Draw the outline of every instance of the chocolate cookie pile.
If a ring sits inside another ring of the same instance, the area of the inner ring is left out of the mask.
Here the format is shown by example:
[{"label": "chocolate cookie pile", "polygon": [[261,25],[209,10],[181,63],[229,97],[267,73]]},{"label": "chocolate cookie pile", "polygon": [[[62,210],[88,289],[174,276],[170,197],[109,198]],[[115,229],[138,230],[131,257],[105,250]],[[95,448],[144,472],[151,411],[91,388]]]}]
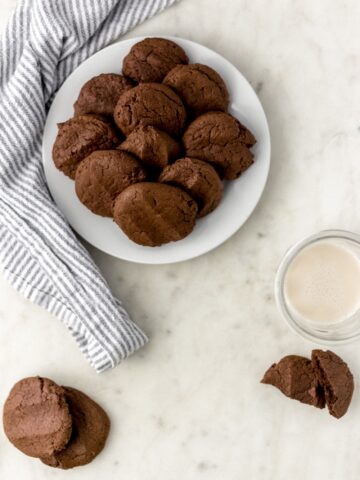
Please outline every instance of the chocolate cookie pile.
[{"label": "chocolate cookie pile", "polygon": [[42,462],[50,466],[65,469],[76,467],[90,463],[103,449],[110,429],[110,421],[104,410],[96,403],[82,392],[73,388],[59,386],[50,379],[38,377],[30,377],[21,380],[14,385],[4,405],[3,416],[4,431],[12,444],[26,455],[39,458]]},{"label": "chocolate cookie pile", "polygon": [[228,112],[229,93],[221,76],[207,65],[190,64],[187,55],[181,47],[170,40],[159,38],[147,38],[133,46],[123,62],[123,74],[105,73],[91,79],[82,88],[74,107],[74,117],[58,125],[59,129],[53,149],[53,159],[57,168],[75,181],[75,190],[80,201],[95,214],[114,218],[115,222],[132,241],[144,246],[157,246],[186,237],[194,228],[196,219],[209,214],[219,205],[223,192],[223,180],[235,180],[254,162],[254,156],[250,149],[256,142],[252,133]]},{"label": "chocolate cookie pile", "polygon": [[301,356],[293,355],[286,356],[277,363],[272,365],[266,372],[261,383],[273,385],[278,388],[282,393],[288,397],[319,408],[323,408],[327,406],[331,415],[337,418],[342,417],[347,411],[351,401],[354,389],[354,383],[353,376],[347,365],[341,358],[331,351],[313,350],[311,360]]}]

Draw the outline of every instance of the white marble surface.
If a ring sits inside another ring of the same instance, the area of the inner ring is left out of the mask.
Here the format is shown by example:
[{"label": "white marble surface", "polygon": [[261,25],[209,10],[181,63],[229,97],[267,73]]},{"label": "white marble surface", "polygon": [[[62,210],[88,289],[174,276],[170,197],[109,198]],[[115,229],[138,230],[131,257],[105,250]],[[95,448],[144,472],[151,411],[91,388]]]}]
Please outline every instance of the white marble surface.
[{"label": "white marble surface", "polygon": [[[53,470],[21,454],[9,444],[0,429],[0,479],[5,480],[81,479],[176,480],[237,480],[358,479],[360,465],[360,397],[357,388],[348,414],[339,422],[323,412],[288,400],[273,388],[258,384],[263,372],[272,362],[289,353],[308,354],[314,346],[290,332],[280,318],[274,303],[273,282],[276,268],[286,248],[301,237],[320,229],[332,227],[359,230],[360,184],[359,152],[360,148],[360,65],[358,31],[360,5],[357,0],[332,1],[324,0],[281,0],[271,3],[265,0],[182,0],[177,5],[129,34],[174,34],[196,40],[220,52],[237,66],[258,90],[269,120],[273,146],[272,169],[265,193],[253,216],[237,234],[217,250],[193,261],[171,266],[142,266],[123,262],[91,249],[93,255],[115,292],[121,297],[137,322],[151,335],[152,341],[146,348],[114,370],[98,377],[87,364],[61,323],[25,300],[0,279],[0,406],[14,382],[23,376],[37,374],[49,376],[62,384],[78,386],[100,401],[112,418],[112,430],[106,449],[91,465],[68,472]],[[350,363],[358,383],[360,370],[360,351],[358,343],[336,349]],[[15,0],[0,0],[0,27],[4,26]]]}]

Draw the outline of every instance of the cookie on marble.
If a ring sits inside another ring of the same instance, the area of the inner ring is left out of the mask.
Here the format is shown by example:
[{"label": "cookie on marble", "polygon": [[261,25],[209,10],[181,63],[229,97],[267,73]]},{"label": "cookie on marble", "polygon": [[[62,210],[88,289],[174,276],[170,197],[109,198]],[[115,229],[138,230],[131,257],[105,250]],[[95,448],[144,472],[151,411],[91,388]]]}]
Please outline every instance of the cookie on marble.
[{"label": "cookie on marble", "polygon": [[325,401],[331,415],[337,418],[341,418],[347,411],[351,402],[354,389],[354,378],[347,364],[341,358],[331,351],[312,350],[312,364],[317,380],[323,387],[325,395]]},{"label": "cookie on marble", "polygon": [[274,364],[266,371],[261,383],[272,385],[279,389],[283,394],[292,399],[294,399],[306,404],[321,408],[325,408],[325,402],[324,391],[322,385],[316,377],[314,373],[312,362],[308,359],[304,357],[295,355],[290,355],[283,358],[277,363]]},{"label": "cookie on marble", "polygon": [[224,178],[228,180],[236,179],[246,170],[251,166],[254,160],[254,156],[250,149],[256,142],[255,138],[252,133],[235,118],[230,114],[222,112],[209,112],[195,119],[188,127],[183,136],[183,142],[187,156],[197,158],[213,164],[221,173]]},{"label": "cookie on marble", "polygon": [[144,181],[146,178],[146,173],[138,161],[132,155],[120,150],[105,150],[101,151],[96,151],[91,154],[82,161],[77,169],[75,177],[75,191],[80,201],[95,214],[103,216],[112,217],[115,198],[126,188],[132,184]]},{"label": "cookie on marble", "polygon": [[181,98],[192,116],[198,116],[209,111],[226,111],[229,103],[229,94],[226,86],[220,75],[214,70],[208,66],[200,64],[191,64],[187,65],[178,65],[169,72],[162,82],[175,90]]},{"label": "cookie on marble", "polygon": [[197,210],[196,202],[184,191],[176,187],[158,183],[145,182],[130,186],[117,197],[114,210],[114,220],[127,236],[131,240],[140,245],[153,247],[174,241],[181,240],[191,233],[195,225]]},{"label": "cookie on marble", "polygon": [[223,183],[214,168],[209,164],[194,158],[185,157],[166,167],[161,174],[159,178],[160,182],[180,187],[188,193],[198,203],[198,217],[203,217],[212,212],[219,204],[221,200],[223,192]]},{"label": "cookie on marble", "polygon": [[146,165],[162,169],[168,164],[169,160],[175,159],[180,153],[180,145],[169,135],[165,132],[159,130],[149,125],[142,125],[142,124],[135,128],[120,146],[119,148],[128,152],[136,156]]},{"label": "cookie on marble", "polygon": [[183,49],[177,44],[170,40],[162,38],[147,38],[133,45],[128,55],[124,58],[123,65],[123,73],[137,83],[144,82],[161,82],[168,72],[178,64],[188,64],[188,58]]},{"label": "cookie on marble", "polygon": [[74,117],[63,123],[58,124],[58,133],[53,148],[53,160],[56,167],[66,175],[73,179],[75,178],[76,169],[82,160],[96,150],[113,149],[119,144],[119,140],[111,124],[103,118],[92,115],[81,115],[83,116]]},{"label": "cookie on marble", "polygon": [[71,437],[66,447],[62,450],[46,456],[42,456],[41,461],[51,467],[64,469],[68,469],[88,464],[103,450],[110,430],[110,421],[105,411],[95,402],[81,391],[68,387],[63,387],[72,418],[73,425],[73,429]]},{"label": "cookie on marble", "polygon": [[114,120],[119,129],[127,136],[140,124],[144,126],[150,125],[168,133],[168,134],[177,136],[181,134],[184,128],[186,117],[186,113],[185,108],[180,98],[175,92],[165,85],[154,83],[143,83],[124,93],[120,98],[114,112]]},{"label": "cookie on marble", "polygon": [[3,420],[4,430],[8,438],[13,445],[25,454],[32,457],[38,457],[51,455],[63,449],[69,441],[72,431],[72,420],[64,389],[49,379],[38,377],[29,377],[21,380],[14,385],[5,403],[3,411]]},{"label": "cookie on marble", "polygon": [[77,100],[74,105],[74,112],[75,116],[90,114],[100,115],[112,118],[116,104],[123,93],[133,87],[132,82],[128,79],[121,75],[112,73],[105,73],[94,77],[85,83],[81,90]]}]

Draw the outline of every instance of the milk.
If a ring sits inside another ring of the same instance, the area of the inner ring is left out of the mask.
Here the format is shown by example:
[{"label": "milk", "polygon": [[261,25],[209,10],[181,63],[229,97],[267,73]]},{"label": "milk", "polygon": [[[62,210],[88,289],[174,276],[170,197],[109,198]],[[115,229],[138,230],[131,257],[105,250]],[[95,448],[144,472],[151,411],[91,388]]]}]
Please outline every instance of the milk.
[{"label": "milk", "polygon": [[353,316],[360,308],[360,252],[348,242],[332,239],[323,239],[307,246],[298,253],[290,264],[284,278],[284,292],[286,300],[292,314],[312,323],[322,325],[334,324],[345,320]]}]

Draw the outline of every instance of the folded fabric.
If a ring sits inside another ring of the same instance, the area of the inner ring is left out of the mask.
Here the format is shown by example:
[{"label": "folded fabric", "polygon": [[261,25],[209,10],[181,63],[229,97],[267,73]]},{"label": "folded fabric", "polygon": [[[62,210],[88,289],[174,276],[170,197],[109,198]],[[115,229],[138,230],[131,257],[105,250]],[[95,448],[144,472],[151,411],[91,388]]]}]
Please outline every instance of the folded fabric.
[{"label": "folded fabric", "polygon": [[79,242],[51,197],[45,181],[41,157],[41,143],[46,114],[54,94],[74,68],[92,54],[144,20],[172,4],[175,0],[21,0],[0,40],[0,267],[11,284],[29,299],[45,308],[64,322],[93,367],[99,372],[115,365],[146,343],[147,337],[131,320],[119,300],[113,297],[105,280],[85,249]]}]

